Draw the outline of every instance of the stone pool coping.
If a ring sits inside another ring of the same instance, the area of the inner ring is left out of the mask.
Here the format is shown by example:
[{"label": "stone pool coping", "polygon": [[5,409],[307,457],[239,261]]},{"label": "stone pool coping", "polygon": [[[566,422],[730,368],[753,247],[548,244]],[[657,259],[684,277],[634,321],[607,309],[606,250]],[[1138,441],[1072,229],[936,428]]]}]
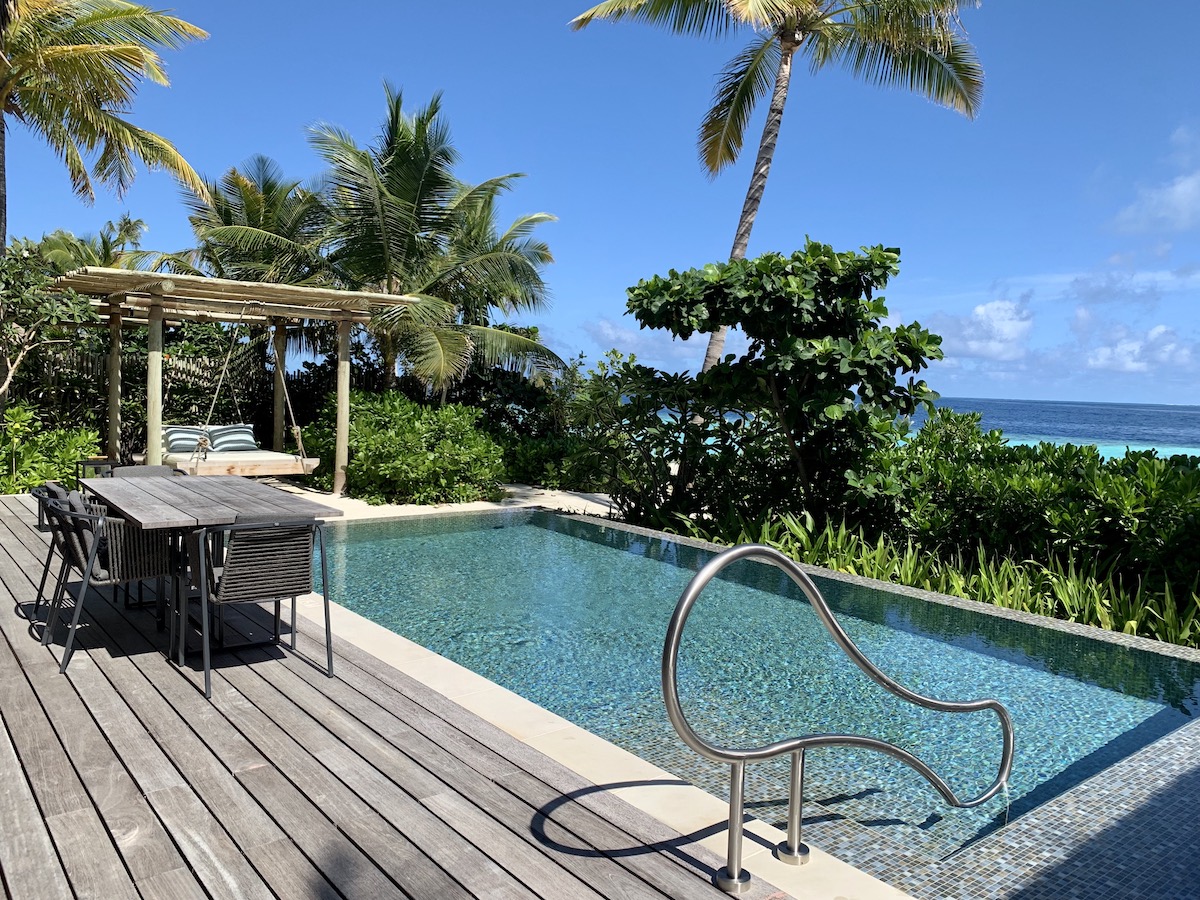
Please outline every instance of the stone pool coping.
[{"label": "stone pool coping", "polygon": [[[748,870],[783,889],[803,897],[902,897],[901,889],[919,897],[1043,896],[1048,897],[1193,897],[1190,850],[1200,833],[1195,810],[1200,807],[1200,722],[1190,722],[938,863],[914,859],[897,848],[852,838],[856,858],[870,875],[814,848],[814,861],[803,867],[788,866],[771,857],[770,848],[784,838],[781,831],[758,820],[748,823],[743,863]],[[599,785],[649,781],[654,784],[613,788],[612,792],[684,834],[707,833],[699,842],[724,858],[726,803],[468,670],[339,606],[334,619],[336,632]],[[699,549],[719,550],[718,545],[609,520],[603,497],[517,487],[503,503],[412,507],[369,507],[365,516],[348,501],[320,495],[320,501],[344,508],[346,520],[449,514],[537,505],[555,511],[650,537],[664,537]],[[823,577],[893,591],[928,601],[1198,663],[1200,651],[805,565]],[[312,601],[301,603],[301,612],[321,615]]]}]

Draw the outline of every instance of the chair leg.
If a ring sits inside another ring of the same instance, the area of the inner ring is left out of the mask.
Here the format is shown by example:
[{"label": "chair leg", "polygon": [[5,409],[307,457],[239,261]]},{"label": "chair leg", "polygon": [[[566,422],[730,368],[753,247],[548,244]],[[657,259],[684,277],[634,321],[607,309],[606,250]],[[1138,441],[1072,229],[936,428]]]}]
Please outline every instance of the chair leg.
[{"label": "chair leg", "polygon": [[332,643],[331,622],[330,603],[327,592],[323,594],[325,619],[325,629],[327,660],[327,676],[333,678],[333,656]]},{"label": "chair leg", "polygon": [[290,645],[290,650],[296,651],[297,612],[298,598],[294,596],[291,599]]},{"label": "chair leg", "polygon": [[55,624],[61,609],[62,602],[66,592],[66,585],[69,572],[69,563],[64,559],[56,582],[54,594],[48,604],[46,620],[43,630],[41,642],[43,646],[47,646],[50,642]]},{"label": "chair leg", "polygon": [[94,545],[83,574],[78,598],[64,647],[63,656],[60,666],[60,673],[65,674],[68,665],[73,653],[73,642],[84,604],[95,562],[96,552],[96,545]]},{"label": "chair leg", "polygon": [[209,608],[207,590],[202,585],[201,592],[201,615],[202,649],[204,676],[204,687],[206,699],[211,699],[211,665],[209,639]]},{"label": "chair leg", "polygon": [[53,559],[54,551],[54,546],[52,542],[49,547],[41,579],[39,584],[35,601],[34,611],[36,612],[44,601],[44,591]]},{"label": "chair leg", "polygon": [[327,676],[333,678],[333,661],[331,617],[329,594],[330,594],[327,561],[325,550],[324,531],[321,525],[317,524],[315,529],[319,544],[322,585],[322,593],[325,617],[325,630],[327,661]]}]

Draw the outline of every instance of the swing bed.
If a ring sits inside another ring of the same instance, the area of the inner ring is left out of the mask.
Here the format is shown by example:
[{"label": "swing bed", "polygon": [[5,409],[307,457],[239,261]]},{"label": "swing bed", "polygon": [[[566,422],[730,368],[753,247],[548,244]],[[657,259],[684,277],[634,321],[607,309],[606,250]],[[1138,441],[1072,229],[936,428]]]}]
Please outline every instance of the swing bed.
[{"label": "swing bed", "polygon": [[[316,469],[320,458],[306,456],[300,428],[296,422],[285,378],[281,379],[286,410],[298,451],[294,454],[260,449],[254,442],[251,426],[212,426],[211,420],[229,369],[230,361],[237,344],[235,327],[204,426],[164,426],[165,433],[175,428],[188,434],[187,443],[194,435],[195,447],[175,452],[164,452],[162,462],[190,475],[235,475],[251,477],[277,475],[309,475]],[[243,418],[235,387],[230,381],[230,391],[239,418]],[[231,445],[239,449],[222,449],[228,437],[232,437]],[[164,447],[170,447],[169,435],[165,434]],[[276,358],[276,367],[282,372],[280,359]]]}]

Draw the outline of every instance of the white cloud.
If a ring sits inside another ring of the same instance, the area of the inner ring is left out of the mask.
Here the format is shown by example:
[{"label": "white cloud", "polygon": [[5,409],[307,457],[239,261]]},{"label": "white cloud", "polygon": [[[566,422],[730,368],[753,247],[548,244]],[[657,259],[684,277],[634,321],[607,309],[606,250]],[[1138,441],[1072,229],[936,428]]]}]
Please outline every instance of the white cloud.
[{"label": "white cloud", "polygon": [[1034,318],[1026,296],[1018,301],[1000,299],[977,305],[969,316],[940,315],[934,318],[932,330],[943,335],[943,346],[948,357],[965,357],[997,361],[1013,361],[1023,358],[1027,351],[1026,343],[1032,332]]},{"label": "white cloud", "polygon": [[1176,177],[1169,183],[1155,187],[1140,189],[1134,202],[1119,212],[1116,221],[1119,228],[1134,232],[1165,230],[1176,232],[1189,230],[1200,224],[1200,170]]},{"label": "white cloud", "polygon": [[1142,334],[1130,334],[1126,328],[1117,328],[1106,343],[1090,349],[1087,358],[1087,367],[1093,369],[1126,373],[1144,373],[1156,370],[1190,371],[1194,368],[1195,359],[1194,348],[1182,340],[1172,328],[1159,323]]}]

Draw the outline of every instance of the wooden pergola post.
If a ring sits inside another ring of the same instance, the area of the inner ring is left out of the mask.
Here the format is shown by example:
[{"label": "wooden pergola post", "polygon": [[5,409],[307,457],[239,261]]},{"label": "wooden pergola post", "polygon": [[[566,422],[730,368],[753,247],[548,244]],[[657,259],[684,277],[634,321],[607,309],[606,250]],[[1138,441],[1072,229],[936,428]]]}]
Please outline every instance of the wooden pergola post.
[{"label": "wooden pergola post", "polygon": [[285,444],[285,395],[286,329],[285,320],[275,317],[272,321],[273,329],[273,352],[275,364],[273,407],[273,450],[283,453]]},{"label": "wooden pergola post", "polygon": [[146,465],[158,465],[162,464],[163,368],[163,310],[160,303],[155,303],[149,308],[148,325],[147,394],[147,442]]},{"label": "wooden pergola post", "polygon": [[108,415],[106,452],[110,461],[116,462],[120,460],[120,451],[122,376],[121,361],[122,345],[121,328],[122,316],[120,304],[110,301],[108,311],[110,344],[107,363],[108,396],[107,407]]},{"label": "wooden pergola post", "polygon": [[346,484],[346,469],[348,462],[348,450],[350,411],[350,335],[352,323],[349,319],[341,319],[338,323],[338,355],[336,375],[336,415],[335,454],[332,491],[336,495],[345,494]]}]

